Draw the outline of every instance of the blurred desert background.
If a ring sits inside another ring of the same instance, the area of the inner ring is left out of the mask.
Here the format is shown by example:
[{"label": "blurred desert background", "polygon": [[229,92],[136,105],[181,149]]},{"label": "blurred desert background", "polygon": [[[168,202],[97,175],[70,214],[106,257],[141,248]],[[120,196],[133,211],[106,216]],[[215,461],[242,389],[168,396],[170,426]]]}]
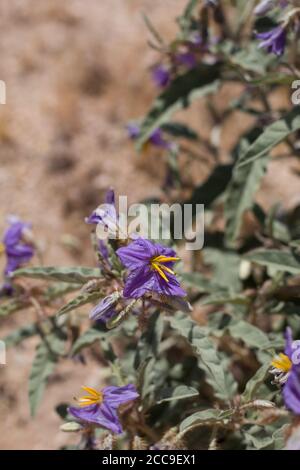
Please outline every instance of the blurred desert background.
[{"label": "blurred desert background", "polygon": [[[137,155],[126,134],[125,127],[128,121],[144,114],[156,92],[149,76],[149,69],[158,56],[147,45],[149,35],[142,18],[142,12],[146,13],[167,41],[173,38],[176,31],[175,19],[186,4],[186,0],[0,0],[1,39],[0,44],[0,79],[5,81],[7,88],[7,104],[0,106],[0,228],[2,233],[6,226],[6,215],[14,214],[32,223],[35,236],[41,247],[44,263],[67,265],[95,263],[90,244],[90,228],[84,224],[84,217],[101,202],[108,187],[113,186],[119,194],[127,194],[130,202],[136,202],[142,198],[160,196],[164,177],[164,166],[158,155]],[[68,443],[77,441],[77,436],[69,436],[59,431],[61,421],[54,409],[57,403],[69,401],[83,383],[91,384],[99,367],[91,361],[87,366],[68,360],[58,367],[50,382],[36,417],[30,418],[27,394],[27,381],[36,343],[34,338],[7,352],[7,366],[0,366],[0,449],[56,449]],[[271,165],[260,197],[269,206],[279,200],[284,200],[287,206],[293,204],[299,179],[295,170],[300,171],[297,161],[291,160],[283,167],[282,162],[278,179],[278,161]],[[23,311],[1,322],[1,336],[30,320],[31,312]],[[237,117],[234,123],[230,120],[222,131],[225,136],[224,147],[229,146],[247,123]],[[210,125],[199,104],[192,116],[195,126],[205,131]],[[211,166],[207,164],[198,168],[199,174],[204,178]],[[226,91],[226,99],[234,96],[235,90]],[[0,259],[1,271],[5,260]]]}]

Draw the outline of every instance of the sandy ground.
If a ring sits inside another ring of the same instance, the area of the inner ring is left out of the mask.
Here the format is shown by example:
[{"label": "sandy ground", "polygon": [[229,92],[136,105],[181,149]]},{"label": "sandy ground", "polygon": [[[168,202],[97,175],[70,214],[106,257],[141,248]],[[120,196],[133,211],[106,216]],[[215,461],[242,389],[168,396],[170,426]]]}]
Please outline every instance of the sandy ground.
[{"label": "sandy ground", "polygon": [[[177,26],[169,19],[180,12],[185,2],[181,0],[145,0],[141,1],[127,0],[69,0],[65,2],[58,0],[12,0],[2,0],[0,5],[1,27],[0,53],[1,57],[0,76],[7,86],[7,104],[0,107],[0,219],[1,231],[4,227],[7,214],[17,214],[25,220],[30,220],[43,251],[44,263],[59,264],[89,263],[93,260],[89,242],[89,230],[83,222],[84,217],[101,202],[106,188],[113,185],[120,194],[127,194],[132,201],[159,193],[159,184],[165,176],[143,166],[129,141],[123,128],[130,119],[142,115],[155,92],[147,71],[155,55],[145,44],[149,36],[142,20],[141,11],[147,12],[167,38],[171,38]],[[68,437],[57,429],[61,422],[53,407],[60,401],[65,401],[78,392],[81,384],[91,382],[97,374],[97,366],[91,361],[87,367],[69,362],[59,367],[47,390],[41,407],[35,419],[30,419],[27,396],[27,381],[35,345],[33,339],[17,349],[8,351],[7,365],[0,369],[0,449],[55,449],[68,441]],[[25,323],[29,314],[26,310],[1,324],[1,332],[5,333],[15,326]],[[69,250],[64,242],[71,234],[73,243],[81,245],[80,251]]]},{"label": "sandy ground", "polygon": [[[137,156],[123,129],[128,120],[143,115],[155,93],[148,70],[156,54],[145,45],[149,36],[140,13],[146,12],[167,40],[172,37],[177,27],[173,21],[185,4],[185,0],[67,0],[1,0],[0,9],[1,40],[0,45],[0,78],[7,84],[7,104],[0,107],[0,230],[4,229],[7,214],[16,214],[33,224],[34,232],[43,251],[45,264],[88,264],[94,259],[89,244],[89,230],[83,222],[85,216],[101,202],[107,187],[114,186],[119,194],[127,194],[131,203],[145,197],[159,195],[164,176],[163,165],[156,156]],[[0,449],[53,449],[77,440],[59,431],[60,420],[53,407],[59,402],[67,400],[76,393],[83,382],[93,385],[98,373],[103,373],[92,360],[87,367],[70,361],[59,366],[48,387],[36,419],[30,419],[27,395],[27,381],[36,341],[31,340],[8,352],[7,365],[0,368]],[[298,180],[288,165],[278,187],[278,163],[274,163],[270,169],[266,183],[269,205],[286,196],[289,201],[295,197]],[[1,334],[27,321],[30,312],[24,311],[1,323]],[[200,105],[193,111],[192,118],[204,131],[210,124]],[[244,124],[237,120],[234,128],[237,133],[243,128]],[[224,146],[236,138],[231,131],[232,139],[225,139]],[[228,132],[232,122],[222,132]]]}]

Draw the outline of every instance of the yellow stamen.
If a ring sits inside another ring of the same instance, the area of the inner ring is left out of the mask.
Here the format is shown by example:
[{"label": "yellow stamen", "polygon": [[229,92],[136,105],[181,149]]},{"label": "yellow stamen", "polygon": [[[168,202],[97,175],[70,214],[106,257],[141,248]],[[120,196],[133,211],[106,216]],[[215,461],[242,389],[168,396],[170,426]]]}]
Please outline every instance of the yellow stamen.
[{"label": "yellow stamen", "polygon": [[160,265],[157,263],[152,262],[151,264],[152,268],[158,272],[163,279],[167,282],[169,282],[168,278],[167,277],[163,271],[161,265]]},{"label": "yellow stamen", "polygon": [[0,256],[3,252],[4,254],[5,249],[5,245],[1,242],[0,243]]},{"label": "yellow stamen", "polygon": [[157,256],[157,257],[153,259],[153,261],[161,263],[170,262],[170,261],[174,261],[174,262],[179,260],[181,258],[177,257],[169,257],[162,255],[161,255]]},{"label": "yellow stamen", "polygon": [[162,255],[160,255],[151,259],[151,268],[157,271],[162,278],[167,282],[169,282],[169,280],[165,272],[169,273],[174,275],[175,274],[173,270],[163,264],[163,263],[174,262],[179,260],[179,258],[177,257],[170,257]]},{"label": "yellow stamen", "polygon": [[289,372],[292,366],[292,363],[288,356],[282,353],[279,354],[279,355],[275,357],[271,364],[274,368],[278,369],[284,372]]},{"label": "yellow stamen", "polygon": [[94,404],[101,404],[103,400],[103,396],[102,392],[98,392],[98,391],[90,387],[83,386],[82,389],[89,393],[90,394],[79,398],[75,398],[75,399],[79,404],[79,405],[83,407],[88,406]]},{"label": "yellow stamen", "polygon": [[174,275],[175,274],[173,270],[168,267],[161,264],[160,265],[161,269],[169,273]]}]

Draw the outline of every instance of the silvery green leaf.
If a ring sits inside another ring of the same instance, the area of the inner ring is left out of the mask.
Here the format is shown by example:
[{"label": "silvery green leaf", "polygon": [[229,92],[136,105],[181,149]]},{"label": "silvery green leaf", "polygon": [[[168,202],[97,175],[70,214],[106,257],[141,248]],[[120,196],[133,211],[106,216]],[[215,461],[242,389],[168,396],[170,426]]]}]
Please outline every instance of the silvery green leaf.
[{"label": "silvery green leaf", "polygon": [[42,397],[47,381],[49,377],[52,373],[56,363],[56,359],[55,355],[51,352],[45,342],[43,340],[38,346],[36,350],[36,354],[32,364],[32,366],[29,378],[29,399],[31,415],[34,416]]},{"label": "silvery green leaf", "polygon": [[270,368],[270,363],[265,363],[260,367],[254,375],[248,382],[242,395],[242,401],[244,402],[248,402],[256,398],[256,394],[261,385],[263,384]]},{"label": "silvery green leaf", "polygon": [[58,316],[65,314],[78,308],[89,303],[92,303],[104,296],[101,292],[81,292],[81,293],[61,308],[57,313]]},{"label": "silvery green leaf", "polygon": [[218,423],[224,422],[224,420],[229,419],[233,412],[228,409],[228,412],[215,409],[206,409],[208,410],[201,411],[194,413],[185,419],[180,425],[180,432],[184,431],[189,428],[195,425],[203,425],[212,426]]},{"label": "silvery green leaf", "polygon": [[212,266],[214,271],[213,276],[213,283],[217,285],[219,291],[221,287],[222,288],[236,293],[240,291],[241,287],[241,282],[239,276],[239,269],[241,258],[237,253],[226,251],[220,250],[222,249],[205,248],[203,252],[205,263]]},{"label": "silvery green leaf", "polygon": [[236,293],[232,293],[224,291],[222,292],[221,290],[221,292],[210,294],[211,295],[205,297],[201,302],[202,305],[219,305],[226,304],[249,305],[250,301],[249,298],[248,298],[241,294]]},{"label": "silvery green leaf", "polygon": [[50,280],[81,284],[93,279],[100,277],[101,273],[99,268],[79,267],[34,267],[30,268],[22,268],[15,271],[12,276],[14,277],[27,277],[44,280]]},{"label": "silvery green leaf", "polygon": [[173,390],[171,394],[169,390],[166,390],[163,394],[163,395],[168,393],[169,394],[165,397],[158,399],[157,404],[178,400],[182,400],[192,398],[198,397],[199,395],[199,391],[192,387],[189,387],[184,385],[180,385]]},{"label": "silvery green leaf", "polygon": [[23,302],[17,299],[13,299],[9,301],[1,304],[0,305],[0,317],[1,317],[7,316],[17,311],[26,308],[29,304],[27,300]]},{"label": "silvery green leaf", "polygon": [[249,165],[243,167],[239,167],[239,162],[242,157],[240,157],[234,169],[232,178],[227,191],[227,197],[225,205],[226,229],[226,238],[227,246],[231,247],[235,247],[237,238],[238,238],[242,224],[245,211],[252,208],[254,201],[254,196],[266,171],[269,156],[265,153],[259,160],[249,163]]},{"label": "silvery green leaf", "polygon": [[239,49],[236,53],[231,55],[230,60],[231,64],[237,65],[247,71],[255,72],[257,74],[264,75],[266,70],[270,63],[274,60],[272,56],[265,54],[262,50],[258,48],[256,43],[250,43],[249,45],[244,47],[245,48]]},{"label": "silvery green leaf", "polygon": [[273,442],[273,437],[271,437],[264,435],[259,435],[252,434],[249,432],[243,431],[244,436],[245,440],[248,445],[247,444],[247,449],[251,449],[253,448],[257,450],[261,450],[269,447],[272,446]]},{"label": "silvery green leaf", "polygon": [[228,326],[228,330],[231,336],[235,338],[243,341],[247,346],[262,349],[266,349],[270,347],[270,341],[267,335],[262,331],[258,328],[251,324],[245,321],[241,320],[239,322],[233,323]]},{"label": "silvery green leaf", "polygon": [[300,108],[296,106],[281,119],[266,127],[262,134],[254,142],[241,156],[237,164],[241,168],[249,165],[256,160],[262,158],[272,150],[277,145],[290,135],[300,129]]},{"label": "silvery green leaf", "polygon": [[226,401],[231,399],[236,390],[236,384],[229,370],[225,371],[215,345],[208,335],[209,331],[207,328],[199,326],[199,325],[185,315],[179,314],[169,319],[172,328],[176,330],[178,334],[186,338],[186,339],[191,345],[198,359],[198,367],[205,371],[207,382],[211,385],[215,392],[215,396],[221,400]]},{"label": "silvery green leaf", "polygon": [[64,296],[65,295],[69,293],[80,289],[82,285],[78,284],[70,284],[63,282],[61,283],[56,283],[48,287],[43,294],[44,300],[46,302],[51,302],[51,301]]},{"label": "silvery green leaf", "polygon": [[74,355],[78,353],[83,349],[89,346],[90,346],[97,341],[100,341],[104,339],[109,338],[110,334],[110,332],[102,331],[98,329],[96,328],[98,327],[91,327],[80,336],[74,344],[71,351],[71,355]]},{"label": "silvery green leaf", "polygon": [[280,271],[287,272],[293,274],[300,274],[300,257],[290,251],[283,251],[271,249],[267,250],[261,249],[260,250],[254,251],[243,257],[252,262]]},{"label": "silvery green leaf", "polygon": [[194,288],[198,293],[207,293],[213,291],[213,290],[218,288],[218,286],[214,284],[211,280],[208,279],[203,275],[199,273],[195,272],[193,273],[183,273],[182,272],[181,277],[185,286],[188,287]]}]

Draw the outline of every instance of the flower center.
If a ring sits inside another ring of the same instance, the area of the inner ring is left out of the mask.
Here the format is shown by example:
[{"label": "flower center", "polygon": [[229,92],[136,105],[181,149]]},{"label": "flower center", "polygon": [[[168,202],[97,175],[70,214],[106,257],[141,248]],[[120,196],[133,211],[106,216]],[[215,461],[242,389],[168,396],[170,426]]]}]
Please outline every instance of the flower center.
[{"label": "flower center", "polygon": [[88,395],[79,398],[75,398],[75,399],[79,404],[82,408],[83,407],[95,404],[101,404],[103,401],[103,393],[96,390],[90,387],[82,386],[82,389],[88,393]]},{"label": "flower center", "polygon": [[280,371],[285,373],[289,372],[292,366],[292,363],[288,356],[282,353],[279,354],[279,355],[275,357],[271,364],[274,368],[279,370]]},{"label": "flower center", "polygon": [[160,256],[153,257],[150,261],[151,268],[159,273],[160,276],[167,282],[169,282],[169,280],[166,273],[168,273],[174,275],[174,271],[164,264],[165,263],[178,261],[180,259],[177,257],[170,257],[162,255],[158,255]]},{"label": "flower center", "polygon": [[0,242],[0,256],[3,252],[4,254],[5,248],[5,247],[4,243]]}]

